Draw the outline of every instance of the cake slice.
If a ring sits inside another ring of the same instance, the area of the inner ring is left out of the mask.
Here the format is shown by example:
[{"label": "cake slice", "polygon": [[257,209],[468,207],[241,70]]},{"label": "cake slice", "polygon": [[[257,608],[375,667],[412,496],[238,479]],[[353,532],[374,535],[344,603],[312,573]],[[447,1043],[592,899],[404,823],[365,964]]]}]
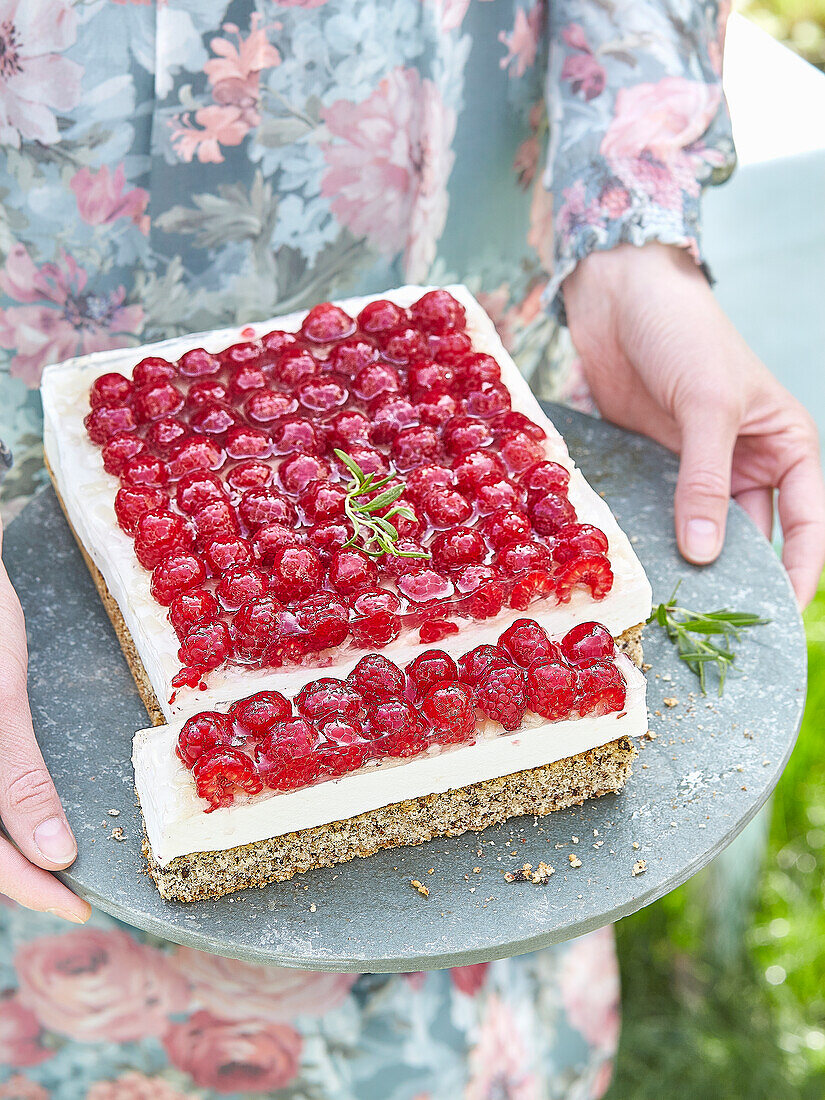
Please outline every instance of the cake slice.
[{"label": "cake slice", "polygon": [[291,700],[271,690],[192,716],[185,722],[140,731],[134,741],[133,761],[146,832],[145,851],[160,894],[171,900],[192,901],[281,880],[316,867],[329,866],[392,847],[483,828],[519,814],[542,815],[622,788],[635,752],[631,739],[647,730],[644,677],[598,623],[582,624],[554,640],[532,619],[520,619],[501,634],[496,644],[475,647],[454,660],[442,650],[424,651],[403,670],[379,653],[361,657],[344,680],[317,675]]},{"label": "cake slice", "polygon": [[525,612],[553,633],[585,620],[600,620],[614,637],[637,635],[650,610],[651,591],[643,569],[606,503],[590,488],[501,343],[489,318],[465,287],[404,287],[373,298],[350,299],[255,325],[182,337],[147,347],[98,353],[45,369],[42,387],[46,460],[59,497],[95,579],[153,721],[173,720],[264,689],[294,697],[321,670],[342,678],[366,652],[379,651],[402,667],[434,643],[455,658],[471,645],[490,643]]}]

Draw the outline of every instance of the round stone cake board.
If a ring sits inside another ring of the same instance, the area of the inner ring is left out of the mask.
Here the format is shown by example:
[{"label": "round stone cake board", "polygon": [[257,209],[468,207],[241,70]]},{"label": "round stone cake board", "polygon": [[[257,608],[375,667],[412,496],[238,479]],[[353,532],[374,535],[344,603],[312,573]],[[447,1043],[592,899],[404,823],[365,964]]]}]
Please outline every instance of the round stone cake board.
[{"label": "round stone cake board", "polygon": [[[541,818],[518,818],[484,831],[388,851],[265,887],[191,905],[163,901],[146,871],[141,851],[142,829],[130,761],[132,734],[149,722],[100,600],[51,489],[42,492],[8,528],[5,559],[26,611],[30,650],[29,686],[36,733],[78,839],[79,859],[60,877],[91,904],[158,937],[245,961],[319,970],[367,972],[408,971],[470,964],[526,952],[594,930],[660,898],[702,868],[736,836],[768,798],[792,752],[804,705],[806,677],[805,640],[793,593],[772,548],[737,506],[731,505],[726,547],[717,564],[699,570],[681,560],[674,541],[672,499],[677,469],[675,457],[645,439],[553,405],[547,409],[588,479],[606,498],[634,544],[652,582],[655,602],[667,599],[681,578],[680,602],[701,611],[726,606],[767,616],[772,624],[747,631],[738,646],[739,675],[730,677],[722,699],[713,686],[707,697],[657,625],[644,632],[653,739],[644,739],[625,791]],[[543,861],[556,869],[545,885],[505,880],[505,872]],[[425,883],[430,896],[417,892],[410,880]]]}]

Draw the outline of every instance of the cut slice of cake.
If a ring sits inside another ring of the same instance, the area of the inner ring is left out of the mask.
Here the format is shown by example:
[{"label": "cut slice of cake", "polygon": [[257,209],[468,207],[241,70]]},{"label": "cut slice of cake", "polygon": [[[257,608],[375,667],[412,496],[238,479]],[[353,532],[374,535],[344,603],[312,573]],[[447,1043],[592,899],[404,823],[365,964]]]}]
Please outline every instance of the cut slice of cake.
[{"label": "cut slice of cake", "polygon": [[342,679],[316,675],[293,699],[269,690],[173,724],[144,730],[135,736],[133,761],[146,832],[145,847],[153,880],[164,897],[180,901],[198,900],[293,877],[297,873],[372,854],[381,849],[484,828],[519,814],[542,815],[622,788],[635,752],[632,739],[646,731],[645,679],[600,624],[584,623],[553,639],[533,619],[520,619],[503,632],[494,645],[484,644],[464,652],[455,662],[444,650],[423,651],[403,670],[380,653],[363,656]]},{"label": "cut slice of cake", "polygon": [[642,567],[603,499],[589,486],[505,350],[489,318],[465,287],[403,287],[378,297],[351,299],[250,326],[188,336],[145,347],[98,353],[46,369],[42,385],[46,458],[57,491],[119,636],[153,721],[171,720],[265,689],[294,697],[319,671],[342,678],[364,652],[379,651],[402,667],[433,643],[455,658],[473,645],[491,643],[525,611],[553,633],[596,618],[616,637],[639,629],[650,611],[651,591]]}]

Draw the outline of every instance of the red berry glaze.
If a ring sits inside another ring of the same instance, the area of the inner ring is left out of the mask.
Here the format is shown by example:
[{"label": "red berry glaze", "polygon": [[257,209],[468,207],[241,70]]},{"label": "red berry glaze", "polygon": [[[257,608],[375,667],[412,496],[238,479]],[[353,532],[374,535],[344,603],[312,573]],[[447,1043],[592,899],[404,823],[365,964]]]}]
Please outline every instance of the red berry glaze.
[{"label": "red berry glaze", "polygon": [[531,710],[550,720],[559,720],[569,715],[576,701],[577,681],[575,671],[568,665],[560,660],[551,660],[532,666],[527,673],[528,706]]},{"label": "red berry glaze", "polygon": [[220,745],[231,745],[233,738],[232,722],[225,714],[214,711],[204,711],[188,719],[183,726],[178,737],[176,753],[180,760],[189,768],[202,756]]},{"label": "red berry glaze", "polygon": [[527,707],[527,676],[523,669],[510,665],[491,667],[481,676],[476,685],[475,700],[477,706],[487,718],[500,723],[506,730],[513,730],[521,726]]},{"label": "red berry glaze", "polygon": [[219,746],[199,758],[192,769],[198,795],[209,802],[207,813],[233,804],[237,788],[250,795],[258,794],[263,788],[263,783],[257,774],[250,758],[238,750],[231,747]]},{"label": "red berry glaze", "polygon": [[373,653],[362,658],[348,675],[347,682],[368,704],[383,700],[390,696],[399,696],[403,694],[406,682],[404,674],[392,661],[382,655]]},{"label": "red berry glaze", "polygon": [[523,668],[528,668],[537,661],[558,659],[561,655],[558,646],[550,640],[545,630],[536,621],[529,619],[518,619],[500,635],[499,645],[512,659],[513,663]]},{"label": "red berry glaze", "polygon": [[435,739],[442,744],[456,744],[472,739],[476,728],[476,718],[472,697],[468,688],[457,682],[432,687],[427,693],[422,704],[422,712],[425,718],[435,730]]},{"label": "red berry glaze", "polygon": [[416,657],[406,668],[406,675],[412,687],[420,697],[426,695],[431,688],[444,683],[454,682],[458,681],[458,671],[455,661],[443,651],[437,650],[428,650]]},{"label": "red berry glaze", "polygon": [[565,658],[572,664],[576,665],[588,663],[592,661],[602,661],[612,656],[614,651],[614,639],[608,630],[600,624],[593,622],[585,622],[576,625],[561,639],[560,646]]}]

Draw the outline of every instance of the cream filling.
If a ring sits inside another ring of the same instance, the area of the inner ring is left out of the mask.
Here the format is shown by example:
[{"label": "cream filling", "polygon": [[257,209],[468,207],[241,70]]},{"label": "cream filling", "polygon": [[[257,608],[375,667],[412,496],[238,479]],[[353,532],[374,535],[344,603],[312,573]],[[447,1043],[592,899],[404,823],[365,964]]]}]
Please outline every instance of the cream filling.
[{"label": "cream filling", "polygon": [[[94,353],[45,368],[42,385],[45,451],[72,526],[103,577],[122,614],[167,720],[266,688],[274,688],[290,695],[316,676],[324,655],[311,667],[258,670],[222,668],[207,675],[208,690],[179,688],[172,703],[171,681],[180,668],[177,652],[180,644],[163,610],[150,595],[150,573],[142,568],[134,555],[133,542],[117,525],[113,505],[120,481],[103,469],[100,449],[89,440],[82,420],[88,411],[88,392],[93,379],[112,370],[130,375],[135,363],[150,353],[175,361],[189,348],[202,346],[214,353],[245,337],[239,327],[176,338],[151,345]],[[463,285],[448,288],[467,310],[467,330],[476,351],[490,353],[501,365],[502,379],[511,393],[513,407],[544,428],[546,456],[571,470],[569,496],[581,522],[597,525],[607,535],[615,585],[604,601],[594,601],[585,590],[577,590],[567,605],[538,601],[526,612],[552,633],[562,633],[577,622],[595,618],[616,636],[647,619],[651,608],[651,588],[639,560],[606,503],[591,488],[573,462],[562,437],[544,413],[501,342],[490,318]],[[478,644],[493,643],[509,624],[526,613],[506,610],[495,618],[466,624],[438,646],[455,656]],[[389,292],[343,300],[339,304],[353,316],[376,297],[386,297],[403,306],[410,306],[428,287],[406,286]],[[402,666],[423,649],[416,631],[406,631],[381,651]],[[259,336],[276,328],[297,332],[305,311],[246,326]],[[330,675],[340,675],[351,654],[327,655],[326,667]]]},{"label": "cream filling", "polygon": [[625,712],[549,723],[532,713],[530,727],[506,734],[498,723],[486,721],[481,735],[473,744],[443,749],[436,747],[416,759],[371,764],[351,774],[294,791],[262,795],[206,814],[207,802],[198,797],[192,776],[176,756],[175,747],[182,723],[143,730],[134,735],[133,756],[136,784],[153,858],[162,867],[175,858],[197,852],[220,851],[349,818],[405,800],[442,792],[544,765],[602,746],[622,736],[639,737],[648,729],[644,675],[621,653],[615,658],[628,683]]}]

